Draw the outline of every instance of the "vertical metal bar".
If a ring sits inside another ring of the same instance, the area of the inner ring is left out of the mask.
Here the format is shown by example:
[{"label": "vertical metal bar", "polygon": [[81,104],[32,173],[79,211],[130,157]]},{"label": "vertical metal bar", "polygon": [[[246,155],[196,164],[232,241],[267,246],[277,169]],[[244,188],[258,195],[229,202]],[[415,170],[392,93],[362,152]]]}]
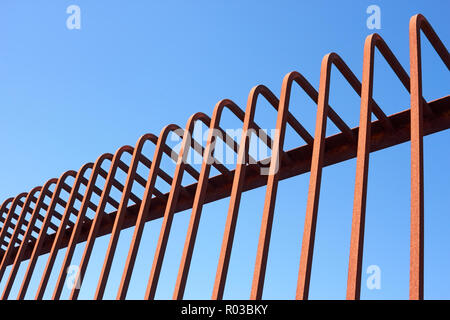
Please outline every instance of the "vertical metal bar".
[{"label": "vertical metal bar", "polygon": [[[330,70],[333,63],[359,96],[361,96],[361,84],[357,78],[341,58],[335,53],[330,53],[324,57],[322,61],[319,92],[318,95],[318,109],[316,121],[316,127],[311,164],[311,171],[303,237],[300,261],[299,275],[298,279],[296,299],[308,299],[315,236],[322,170],[324,162],[323,156],[325,144],[326,124],[327,118],[337,118],[337,114],[328,106],[330,83]],[[370,102],[374,113],[381,122],[388,131],[392,124],[388,122],[385,114],[372,99]],[[353,135],[347,135],[350,140],[354,142]]]},{"label": "vertical metal bar", "polygon": [[409,295],[411,300],[419,300],[423,299],[424,251],[424,192],[423,169],[423,116],[422,93],[421,56],[420,32],[416,20],[413,18],[410,23],[410,51],[411,103],[411,226],[410,235],[411,239],[410,248],[410,278]]},{"label": "vertical metal bar", "polygon": [[34,187],[28,194],[22,207],[21,212],[14,228],[13,234],[9,240],[8,246],[2,258],[0,265],[0,282],[2,278],[6,269],[8,259],[11,253],[14,248],[16,240],[18,236],[22,226],[25,222],[25,218],[29,210],[30,204],[31,206],[32,199],[36,193],[41,191],[42,187]]},{"label": "vertical metal bar", "polygon": [[100,277],[97,287],[95,295],[96,300],[102,299],[106,287],[107,281],[113,260],[115,251],[126,212],[130,195],[135,178],[144,143],[149,140],[156,143],[157,137],[152,134],[147,134],[142,136],[137,143],[132,156],[131,163],[126,180],[125,186],[124,188],[112,231]]},{"label": "vertical metal bar", "polygon": [[[265,272],[267,263],[268,255],[276,196],[279,177],[278,168],[281,166],[286,125],[289,121],[290,114],[288,110],[291,89],[293,81],[296,81],[312,100],[317,103],[318,94],[308,81],[299,73],[294,71],[286,75],[283,82],[278,110],[277,129],[278,134],[274,144],[274,152],[272,155],[270,173],[267,184],[266,198],[261,229],[252,288],[251,299],[261,299],[263,291]],[[328,111],[330,119],[336,124],[349,139],[354,140],[353,135],[351,131],[342,119],[328,105]],[[354,87],[358,87],[358,80],[350,72],[344,72],[347,79]],[[305,139],[310,133],[300,135],[309,145],[314,142],[313,138],[309,139]],[[338,66],[346,71],[346,67],[343,63]]]},{"label": "vertical metal bar", "polygon": [[[130,146],[124,146],[119,148],[114,155],[103,189],[99,203],[92,223],[78,270],[77,281],[81,284],[83,280],[89,261],[97,235],[101,223],[112,186],[121,156],[124,152],[133,153],[133,148]],[[77,299],[81,288],[78,286],[73,286],[69,299],[73,301]]]},{"label": "vertical metal bar", "polygon": [[253,122],[257,97],[261,90],[261,86],[256,86],[250,91],[247,104],[245,115],[241,140],[237,159],[237,163],[235,171],[231,193],[229,206],[222,245],[215,280],[212,297],[212,299],[217,300],[222,299],[225,286],[228,268],[230,259],[237,219],[243,184],[243,179],[245,175],[250,139],[249,129],[250,129]]},{"label": "vertical metal bar", "polygon": [[410,59],[411,93],[411,232],[410,255],[410,300],[416,300],[423,299],[424,291],[423,286],[424,278],[424,183],[423,160],[423,105],[424,101],[422,95],[421,49],[420,30],[422,30],[449,70],[450,68],[450,58],[449,53],[429,23],[422,15],[419,14],[412,17],[410,21],[409,30]]},{"label": "vertical metal bar", "polygon": [[310,177],[304,228],[301,252],[299,274],[297,288],[296,299],[308,299],[308,297],[314,245],[320,190],[323,163],[324,143],[325,138],[329,91],[330,65],[330,54],[324,57],[322,61],[321,68],[318,101],[318,107],[311,164]]},{"label": "vertical metal bar", "polygon": [[173,216],[178,199],[186,161],[192,140],[192,134],[195,123],[198,119],[207,119],[209,122],[209,117],[202,113],[196,113],[189,118],[185,128],[181,147],[179,153],[170,192],[168,198],[163,220],[159,237],[156,248],[145,296],[145,299],[154,299],[167,244],[173,219]]},{"label": "vertical metal bar", "polygon": [[180,264],[180,266],[174,290],[173,299],[179,300],[183,298],[185,288],[190,264],[202,209],[206,193],[212,158],[217,137],[215,136],[223,106],[227,102],[222,100],[216,105],[211,122],[206,147],[203,156],[203,160],[194,200],[185,243]]},{"label": "vertical metal bar", "polygon": [[[76,245],[78,242],[78,238],[84,222],[87,209],[99,172],[100,172],[102,163],[107,159],[111,161],[114,155],[107,153],[100,156],[96,161],[93,168],[85,193],[77,218],[75,226],[72,232],[70,240],[66,250],[66,252],[60,271],[54,290],[52,297],[53,300],[58,300],[61,294],[69,265],[71,261]],[[43,295],[45,291],[42,286],[37,292],[36,299],[42,299]]]},{"label": "vertical metal bar", "polygon": [[58,180],[55,178],[51,179],[43,186],[42,191],[39,196],[32,214],[28,223],[27,228],[15,258],[9,274],[7,282],[2,293],[1,300],[7,300],[13,284],[21,262],[23,254],[28,245],[28,242],[31,236],[37,217],[40,213],[41,208],[47,192],[52,184],[55,184]]},{"label": "vertical metal bar", "polygon": [[290,94],[293,80],[297,73],[289,73],[284,77],[280,97],[279,106],[277,114],[276,130],[270,163],[262,221],[257,251],[250,299],[254,300],[258,300],[262,298],[266,267],[267,263],[270,239],[278,185],[279,175],[279,168],[281,165],[283,157],[283,147],[286,128],[286,122],[289,111]]},{"label": "vertical metal bar", "polygon": [[[363,90],[361,108],[361,115],[359,131],[360,138],[358,147],[357,170],[355,186],[355,193],[350,254],[347,295],[347,299],[359,299],[360,293],[361,272],[363,248],[364,227],[367,187],[367,174],[368,168],[370,147],[369,143],[370,139],[371,111],[374,105],[372,98],[374,53],[375,47],[379,50],[408,92],[412,92],[410,85],[410,78],[397,59],[382,38],[378,34],[374,34],[367,37],[365,46]],[[422,257],[410,262],[421,270],[412,273],[421,272],[423,278],[423,265],[419,266],[423,261],[423,239],[420,241],[420,234],[423,234],[423,216],[420,220],[420,215],[412,219],[412,224],[417,233],[412,236],[412,247],[422,250]],[[434,33],[430,37],[434,47],[444,61],[447,51]],[[420,94],[417,99],[423,107],[424,100]],[[421,159],[424,157],[420,153],[411,158]],[[411,125],[411,130],[418,130],[413,125]],[[423,189],[423,184],[418,187]],[[421,141],[423,134],[420,134]]]},{"label": "vertical metal bar", "polygon": [[[239,152],[239,144],[235,142],[233,138],[229,137],[219,126],[221,117],[225,106],[238,118],[244,122],[245,114],[232,100],[225,99],[218,102],[215,107],[210,125],[210,130],[203,158],[202,166],[192,207],[192,210],[185,242],[174,292],[173,298],[178,300],[183,298],[194,248],[202,210],[205,199],[211,165],[215,160],[213,157],[215,145],[219,135],[226,144],[237,153]],[[251,159],[253,164],[257,162],[248,155],[249,159]],[[258,126],[253,123],[254,128]]]},{"label": "vertical metal bar", "polygon": [[368,36],[365,42],[364,50],[363,71],[361,98],[361,105],[358,142],[354,198],[349,261],[347,288],[347,299],[360,299],[361,278],[361,274],[363,251],[367,187],[371,132],[371,106],[373,86],[373,67],[374,63],[373,36]]},{"label": "vertical metal bar", "polygon": [[117,296],[117,299],[125,299],[135,262],[142,235],[150,204],[158,173],[165,142],[169,133],[180,128],[176,125],[172,124],[163,128],[158,139],[157,145],[154,152],[154,155],[142,201],[139,210],[131,243],[121,280]]},{"label": "vertical metal bar", "polygon": [[[45,266],[38,289],[40,291],[45,292],[52,268],[56,258],[57,253],[60,247],[63,236],[66,229],[67,223],[73,210],[73,206],[81,183],[82,178],[87,169],[92,168],[93,164],[89,163],[84,165],[83,165],[77,174],[66,206],[61,220],[47,260],[46,266]],[[18,295],[16,299],[24,299],[37,259],[37,255],[33,252]],[[39,252],[35,251],[38,255]]]},{"label": "vertical metal bar", "polygon": [[[33,271],[38,257],[41,253],[42,246],[45,238],[47,235],[47,230],[53,215],[57,202],[59,198],[62,187],[62,185],[65,181],[67,177],[76,175],[76,172],[72,171],[68,171],[63,173],[60,178],[53,194],[51,200],[50,204],[43,222],[42,222],[38,238],[35,245],[27,268],[26,275],[22,283],[22,286],[19,295],[22,299],[24,297]],[[38,290],[37,297],[40,291]],[[41,299],[42,295],[38,298]],[[43,290],[42,293],[43,296]]]}]

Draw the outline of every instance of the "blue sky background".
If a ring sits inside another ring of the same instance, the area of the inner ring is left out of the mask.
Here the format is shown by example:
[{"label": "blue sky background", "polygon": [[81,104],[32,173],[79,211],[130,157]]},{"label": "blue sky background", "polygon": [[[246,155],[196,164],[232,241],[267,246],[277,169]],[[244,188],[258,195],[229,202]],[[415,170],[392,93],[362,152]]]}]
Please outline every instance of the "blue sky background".
[{"label": "blue sky background", "polygon": [[[425,14],[448,49],[450,38],[448,23],[449,2],[444,0],[424,1],[193,1],[32,1],[3,0],[0,4],[0,102],[2,118],[0,129],[0,196],[2,200],[32,188],[71,169],[76,170],[105,152],[113,152],[124,144],[134,145],[141,135],[148,132],[158,134],[164,125],[174,123],[184,127],[189,116],[198,110],[211,115],[215,102],[228,97],[244,108],[249,90],[255,85],[263,83],[279,96],[283,75],[297,69],[318,89],[321,58],[329,52],[337,52],[361,80],[364,39],[374,31],[366,28],[367,6],[375,4],[381,7],[381,35],[409,73],[409,18],[417,13]],[[406,143],[371,155],[363,264],[362,299],[407,299],[409,274],[410,145]],[[345,299],[355,168],[355,159],[324,169],[310,292],[310,299]],[[450,172],[446,169],[450,160],[450,131],[445,131],[425,138],[425,299],[450,299],[450,233]],[[309,175],[305,174],[280,183],[263,299],[292,299],[295,295]],[[249,297],[264,199],[265,187],[243,194],[225,294],[225,298],[245,299]],[[229,200],[225,199],[205,206],[203,213],[185,296],[192,299],[207,299],[211,296]],[[391,114],[409,108],[409,95],[378,53],[375,70],[374,98],[386,113]],[[157,293],[158,299],[171,299],[190,212],[176,214]],[[146,226],[127,298],[141,299],[144,295],[161,221],[153,221]],[[429,101],[449,94],[450,74],[425,39],[422,43],[424,96]],[[351,127],[358,126],[360,101],[358,96],[334,69],[329,103]],[[91,299],[94,293],[109,237],[97,239],[79,298]],[[133,229],[122,231],[105,298],[115,298]],[[298,89],[293,89],[290,110],[313,135],[316,106]],[[255,119],[262,128],[274,128],[276,113],[261,99]],[[81,7],[81,30],[68,30],[66,9],[71,3]],[[381,290],[368,290],[366,268],[370,265],[378,265],[382,273]],[[47,256],[43,255],[38,261],[27,296],[33,299]],[[50,297],[65,251],[61,249],[45,297]],[[222,128],[239,128],[241,123],[226,113]],[[26,267],[23,262],[10,297],[15,298]],[[302,141],[292,135],[292,129],[286,142],[286,150],[301,145]],[[84,248],[84,243],[77,245],[73,263],[78,263]],[[174,165],[165,160],[165,168],[172,173]],[[9,267],[0,284],[1,291],[7,279]],[[337,133],[330,124],[326,134]],[[152,148],[147,145],[147,155],[151,158]],[[69,291],[64,289],[62,298],[67,298]],[[169,188],[158,182],[161,191]]]}]

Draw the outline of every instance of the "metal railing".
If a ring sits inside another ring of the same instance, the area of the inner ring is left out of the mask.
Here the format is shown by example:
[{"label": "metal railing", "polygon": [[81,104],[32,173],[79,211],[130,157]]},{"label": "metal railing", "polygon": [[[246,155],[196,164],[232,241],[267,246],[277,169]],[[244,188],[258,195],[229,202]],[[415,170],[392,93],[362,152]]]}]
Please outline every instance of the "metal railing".
[{"label": "metal railing", "polygon": [[[278,181],[311,171],[302,244],[296,299],[308,298],[322,172],[322,168],[356,157],[357,162],[347,288],[347,299],[359,299],[360,295],[369,153],[411,140],[411,232],[410,255],[410,299],[423,299],[424,229],[423,136],[450,128],[450,96],[427,102],[422,97],[420,31],[426,36],[446,66],[450,70],[450,57],[446,48],[422,14],[411,18],[409,31],[410,45],[410,69],[409,76],[379,34],[368,36],[364,46],[363,74],[361,83],[338,54],[330,53],[323,58],[318,92],[299,72],[291,72],[284,77],[279,99],[266,87],[260,84],[251,90],[245,111],[232,101],[225,99],[216,104],[211,118],[204,113],[197,113],[190,117],[184,130],[173,124],[164,127],[159,136],[148,134],[141,136],[135,147],[123,146],[113,154],[103,154],[93,163],[84,164],[78,171],[69,171],[30,191],[5,200],[0,208],[0,281],[8,265],[12,267],[0,298],[8,299],[21,263],[29,260],[17,297],[24,299],[39,256],[49,254],[35,297],[42,300],[52,272],[59,273],[51,299],[59,299],[77,243],[86,242],[79,267],[79,281],[84,277],[96,239],[101,236],[111,234],[94,299],[103,298],[121,229],[135,227],[117,296],[118,300],[126,297],[145,223],[151,220],[163,219],[145,296],[148,300],[154,298],[170,232],[174,214],[187,209],[192,209],[173,298],[182,300],[185,289],[203,205],[230,196],[228,212],[213,291],[211,299],[222,299],[224,291],[242,192],[262,186],[267,186],[250,299],[258,299],[262,297]],[[372,98],[374,58],[377,48],[411,96],[411,109],[387,116]],[[330,73],[333,64],[361,98],[360,120],[359,127],[351,129],[328,104]],[[318,105],[314,138],[289,111],[290,94],[295,82]],[[265,134],[253,120],[259,96],[268,101],[277,112],[276,135],[273,139]],[[241,143],[228,138],[225,131],[220,127],[222,112],[226,107],[243,123]],[[217,139],[222,139],[238,155],[235,170],[230,170],[213,157]],[[269,159],[257,161],[249,156],[250,134],[252,130],[273,151]],[[287,124],[306,142],[291,150],[283,150]],[[199,120],[211,129],[205,147],[192,138],[194,127]],[[186,156],[191,149],[203,156],[200,173],[187,162]],[[178,154],[165,143],[170,133],[178,134],[183,141]],[[164,155],[176,161],[175,173],[171,176],[160,167]],[[341,132],[326,138],[326,124],[329,118]],[[66,248],[64,259],[59,271],[54,268],[56,256],[61,248]],[[157,177],[170,185],[170,192],[164,193],[155,188]],[[198,182],[185,186],[181,185],[184,172],[193,177]],[[154,155],[144,155],[143,146],[148,143],[156,145]],[[146,189],[142,197],[137,196],[131,189],[135,183]],[[139,164],[148,168],[149,174],[146,179],[137,172]],[[125,183],[121,184],[116,177],[119,169],[127,175]],[[77,299],[80,287],[73,287],[69,299]],[[209,177],[211,165],[221,174]],[[261,174],[261,169],[269,162],[268,175]],[[132,156],[128,164],[121,157],[127,153]],[[113,186],[120,191],[120,197],[111,194]],[[96,184],[99,178],[106,180],[102,188]],[[105,212],[108,205],[115,208],[115,212]],[[96,213],[91,219],[87,215],[89,209]],[[62,196],[62,192],[69,193],[67,200]],[[100,198],[98,202],[92,201],[94,195]],[[57,206],[63,207],[63,212],[57,212]],[[371,113],[378,118],[371,122]],[[109,163],[109,171],[102,168]],[[81,203],[78,210],[75,205],[77,201]]]}]

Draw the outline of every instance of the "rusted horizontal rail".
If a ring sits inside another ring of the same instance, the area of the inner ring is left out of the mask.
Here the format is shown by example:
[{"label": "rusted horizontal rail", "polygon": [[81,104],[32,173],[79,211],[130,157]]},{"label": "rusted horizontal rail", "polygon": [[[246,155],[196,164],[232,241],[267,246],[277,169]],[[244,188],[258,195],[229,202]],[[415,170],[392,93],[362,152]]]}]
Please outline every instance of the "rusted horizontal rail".
[{"label": "rusted horizontal rail", "polygon": [[[386,131],[380,121],[376,121],[372,124],[371,145],[371,152],[380,150],[410,141],[410,111],[406,110],[388,117],[393,126],[393,131]],[[326,138],[324,166],[328,166],[351,159],[356,157],[356,144],[351,142],[343,132]],[[450,95],[427,103],[432,110],[432,114],[424,117],[424,135],[429,135],[450,128]],[[312,146],[305,145],[285,152],[292,161],[288,165],[283,161],[280,168],[280,180],[309,172],[311,163]],[[213,202],[230,196],[234,174],[234,170],[228,173],[212,177],[208,180],[210,187],[206,194],[205,203]],[[243,188],[244,192],[266,185],[267,176],[260,175],[259,167],[255,164],[249,164],[247,169]],[[167,201],[154,199],[147,216],[147,221],[155,220],[163,216]],[[107,235],[111,232],[117,212],[112,212],[105,215],[97,236]],[[123,226],[124,229],[134,226],[139,208],[137,205],[131,205],[127,210]],[[181,194],[174,212],[180,212],[192,208],[193,198],[187,194]],[[54,239],[55,233],[45,236],[41,254],[47,254],[50,250]],[[83,226],[79,239],[79,243],[86,241],[92,222],[88,221]],[[66,247],[73,230],[73,226],[66,229],[61,247]],[[34,245],[31,242],[24,254],[23,260],[29,259]],[[197,182],[186,187],[188,193],[195,193]],[[356,137],[360,128],[352,128],[353,133]],[[6,264],[10,265],[13,261],[9,259]],[[10,256],[15,257],[15,251]],[[0,258],[4,255],[2,251]],[[267,161],[260,161],[267,164]]]}]

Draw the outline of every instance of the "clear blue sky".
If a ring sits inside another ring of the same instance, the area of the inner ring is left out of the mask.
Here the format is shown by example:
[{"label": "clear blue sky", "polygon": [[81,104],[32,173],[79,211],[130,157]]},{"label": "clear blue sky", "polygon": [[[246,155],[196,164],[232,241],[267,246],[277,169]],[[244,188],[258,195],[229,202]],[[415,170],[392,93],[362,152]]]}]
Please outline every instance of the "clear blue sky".
[{"label": "clear blue sky", "polygon": [[[318,89],[321,58],[332,50],[342,57],[357,76],[361,79],[364,38],[373,32],[366,27],[366,8],[373,3],[381,7],[381,34],[405,68],[409,71],[408,25],[410,17],[417,13],[425,15],[449,49],[450,43],[448,17],[450,2],[445,0],[423,1],[178,1],[116,1],[112,0],[26,1],[3,0],[0,4],[0,101],[2,120],[0,128],[0,196],[1,200],[40,185],[70,169],[78,170],[82,164],[93,161],[103,152],[113,152],[124,144],[134,145],[141,135],[148,132],[158,134],[165,124],[174,123],[183,127],[191,113],[201,111],[211,115],[215,102],[228,97],[244,108],[249,90],[256,84],[265,84],[278,95],[284,75],[293,70],[299,71]],[[389,149],[372,154],[369,178],[362,299],[408,299],[409,259],[409,143]],[[310,293],[310,299],[345,299],[355,168],[355,161],[351,160],[324,170]],[[450,232],[450,172],[447,168],[450,161],[450,131],[425,138],[425,298],[450,299]],[[292,299],[295,295],[309,175],[302,175],[280,183],[263,299]],[[243,195],[225,297],[246,300],[249,296],[263,205],[264,187]],[[185,298],[210,298],[221,244],[229,199],[205,205],[187,287]],[[374,98],[388,115],[409,108],[409,95],[378,54],[376,58]],[[190,211],[176,214],[156,298],[171,299]],[[424,96],[428,101],[449,94],[450,75],[427,41],[423,41]],[[128,297],[140,299],[144,294],[160,224],[157,220],[147,224]],[[359,117],[359,98],[337,72],[333,71],[330,103],[350,126],[357,126]],[[105,236],[96,242],[80,298],[92,298],[108,240]],[[105,298],[115,298],[132,230],[122,232]],[[315,106],[300,90],[294,90],[290,109],[313,135]],[[365,285],[367,277],[365,270],[370,265],[378,265],[382,270],[381,290],[368,290]],[[81,7],[81,30],[66,29],[66,9],[71,3]],[[256,121],[265,129],[275,125],[275,115],[263,101],[256,114]],[[38,260],[27,298],[33,298],[47,255]],[[11,297],[15,297],[27,264],[23,262]],[[227,114],[224,128],[237,128],[240,123]],[[287,149],[300,145],[299,139],[287,139]],[[84,244],[79,244],[73,262],[79,261]],[[58,256],[55,268],[61,265],[63,249]],[[57,275],[55,270],[49,285],[51,289]],[[0,284],[1,291],[7,278],[7,272]],[[330,125],[327,134],[337,131]],[[68,289],[63,290],[63,299],[68,296]]]}]

